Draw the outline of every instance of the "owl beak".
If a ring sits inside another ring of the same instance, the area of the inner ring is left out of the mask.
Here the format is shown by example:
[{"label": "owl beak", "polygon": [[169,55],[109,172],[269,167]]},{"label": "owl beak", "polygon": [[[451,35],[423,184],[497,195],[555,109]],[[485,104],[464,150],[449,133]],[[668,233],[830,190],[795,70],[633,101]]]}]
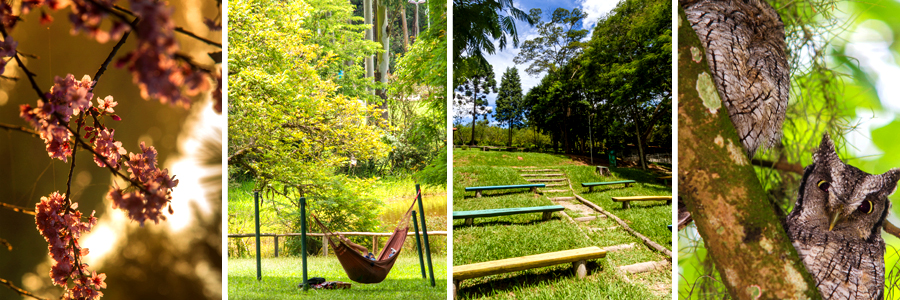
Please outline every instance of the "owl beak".
[{"label": "owl beak", "polygon": [[841,217],[841,209],[834,211],[830,222],[829,231],[832,231],[836,224],[840,221]]}]

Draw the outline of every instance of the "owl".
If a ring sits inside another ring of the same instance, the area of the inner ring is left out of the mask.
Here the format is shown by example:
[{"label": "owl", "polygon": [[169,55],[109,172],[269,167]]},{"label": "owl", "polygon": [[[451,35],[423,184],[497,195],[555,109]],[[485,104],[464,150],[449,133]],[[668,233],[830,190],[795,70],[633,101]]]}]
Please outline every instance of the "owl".
[{"label": "owl", "polygon": [[781,130],[789,98],[790,70],[785,53],[785,41],[784,26],[778,13],[763,0],[686,0],[680,2],[690,23],[706,50],[705,54],[718,91],[748,155],[751,159],[760,147],[769,148],[776,146],[781,139]]},{"label": "owl", "polygon": [[884,259],[885,243],[880,234],[890,207],[888,196],[895,191],[900,174],[900,169],[893,169],[881,175],[868,174],[840,160],[827,133],[813,156],[813,163],[805,168],[795,206],[785,221],[786,230],[807,269],[816,280],[818,288],[824,299],[883,299],[884,277]]}]

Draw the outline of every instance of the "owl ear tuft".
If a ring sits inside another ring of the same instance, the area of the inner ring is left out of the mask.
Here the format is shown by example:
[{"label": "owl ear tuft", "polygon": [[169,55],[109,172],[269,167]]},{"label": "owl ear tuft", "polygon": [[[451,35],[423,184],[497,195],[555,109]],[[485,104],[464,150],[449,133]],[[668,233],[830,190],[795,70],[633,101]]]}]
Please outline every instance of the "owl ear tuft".
[{"label": "owl ear tuft", "polygon": [[883,182],[884,186],[884,190],[887,191],[886,195],[890,195],[893,194],[897,187],[898,180],[900,180],[900,169],[894,168],[881,175]]},{"label": "owl ear tuft", "polygon": [[826,162],[830,160],[840,160],[836,152],[834,144],[826,132],[823,137],[819,147],[813,155],[814,162]]}]

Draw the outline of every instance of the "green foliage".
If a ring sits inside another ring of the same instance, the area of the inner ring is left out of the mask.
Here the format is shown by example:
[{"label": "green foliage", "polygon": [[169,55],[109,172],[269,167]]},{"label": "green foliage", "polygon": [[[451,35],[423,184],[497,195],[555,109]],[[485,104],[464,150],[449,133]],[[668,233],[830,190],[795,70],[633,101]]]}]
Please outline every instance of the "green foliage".
[{"label": "green foliage", "polygon": [[523,99],[521,84],[517,68],[511,67],[506,70],[502,77],[500,87],[496,101],[496,106],[495,119],[500,122],[506,123],[509,130],[509,140],[507,146],[512,146],[512,130],[515,128],[522,128],[524,125],[524,116],[528,109],[524,104]]},{"label": "green foliage", "polygon": [[[547,33],[544,42],[556,41],[563,50],[553,55],[542,52],[537,39],[533,53],[523,52],[516,61],[535,60],[534,71],[549,70],[548,74],[525,97],[526,106],[532,108],[527,118],[530,125],[550,136],[555,149],[561,146],[566,153],[585,152],[592,148],[614,147],[619,144],[632,143],[644,147],[651,143],[669,146],[672,138],[671,115],[671,2],[657,0],[630,0],[620,2],[612,12],[599,20],[589,41],[579,42],[576,38],[582,33],[577,30],[566,35],[562,25],[554,25],[554,21],[560,24],[575,24],[582,14],[559,9],[554,13],[552,22],[544,23]],[[585,47],[582,53],[577,54],[580,47]]]},{"label": "green foliage", "polygon": [[562,66],[578,55],[583,47],[581,41],[588,33],[588,29],[574,29],[581,27],[579,23],[587,17],[586,13],[577,8],[570,11],[564,8],[558,8],[553,11],[549,22],[541,22],[541,9],[533,8],[528,15],[538,23],[537,27],[539,36],[524,42],[520,51],[514,59],[514,63],[521,64],[532,62],[525,71],[533,77],[544,72],[552,73],[557,71]]},{"label": "green foliage", "polygon": [[[372,53],[377,45],[363,40],[362,27],[341,23],[351,19],[349,3],[329,0],[274,2],[248,0],[232,2],[229,12],[229,165],[255,179],[255,187],[272,200],[285,220],[291,220],[291,228],[297,228],[298,198],[304,195],[309,201],[311,210],[327,220],[336,222],[333,226],[337,229],[367,230],[374,227],[380,202],[365,193],[374,180],[353,178],[334,172],[340,167],[357,160],[379,159],[385,157],[391,148],[380,139],[386,125],[371,120],[380,117],[380,111],[357,97],[346,94],[362,96],[363,90],[344,89],[334,80],[344,80],[329,76],[344,70],[344,76],[359,76],[359,69],[347,68],[342,62]],[[354,40],[342,45],[320,45],[332,41],[331,36],[342,42]]]},{"label": "green foliage", "polygon": [[515,20],[524,21],[533,26],[536,21],[520,9],[515,7],[512,0],[453,0],[454,13],[453,32],[454,49],[453,66],[453,85],[457,86],[470,77],[478,74],[481,69],[489,68],[489,64],[484,57],[484,53],[493,54],[498,50],[494,45],[494,40],[498,41],[499,50],[504,49],[510,39],[514,47],[518,47],[519,41]]}]

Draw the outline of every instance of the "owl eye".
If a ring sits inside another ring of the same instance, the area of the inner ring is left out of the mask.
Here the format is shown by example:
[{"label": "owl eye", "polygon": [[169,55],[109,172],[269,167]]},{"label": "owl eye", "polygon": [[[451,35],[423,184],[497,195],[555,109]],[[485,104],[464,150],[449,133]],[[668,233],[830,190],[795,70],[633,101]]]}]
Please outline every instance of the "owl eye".
[{"label": "owl eye", "polygon": [[872,202],[869,200],[867,200],[861,204],[858,208],[858,211],[862,212],[866,214],[871,214],[873,211],[874,206]]},{"label": "owl eye", "polygon": [[830,183],[824,180],[821,180],[817,183],[817,187],[821,190],[827,192],[830,187]]}]

